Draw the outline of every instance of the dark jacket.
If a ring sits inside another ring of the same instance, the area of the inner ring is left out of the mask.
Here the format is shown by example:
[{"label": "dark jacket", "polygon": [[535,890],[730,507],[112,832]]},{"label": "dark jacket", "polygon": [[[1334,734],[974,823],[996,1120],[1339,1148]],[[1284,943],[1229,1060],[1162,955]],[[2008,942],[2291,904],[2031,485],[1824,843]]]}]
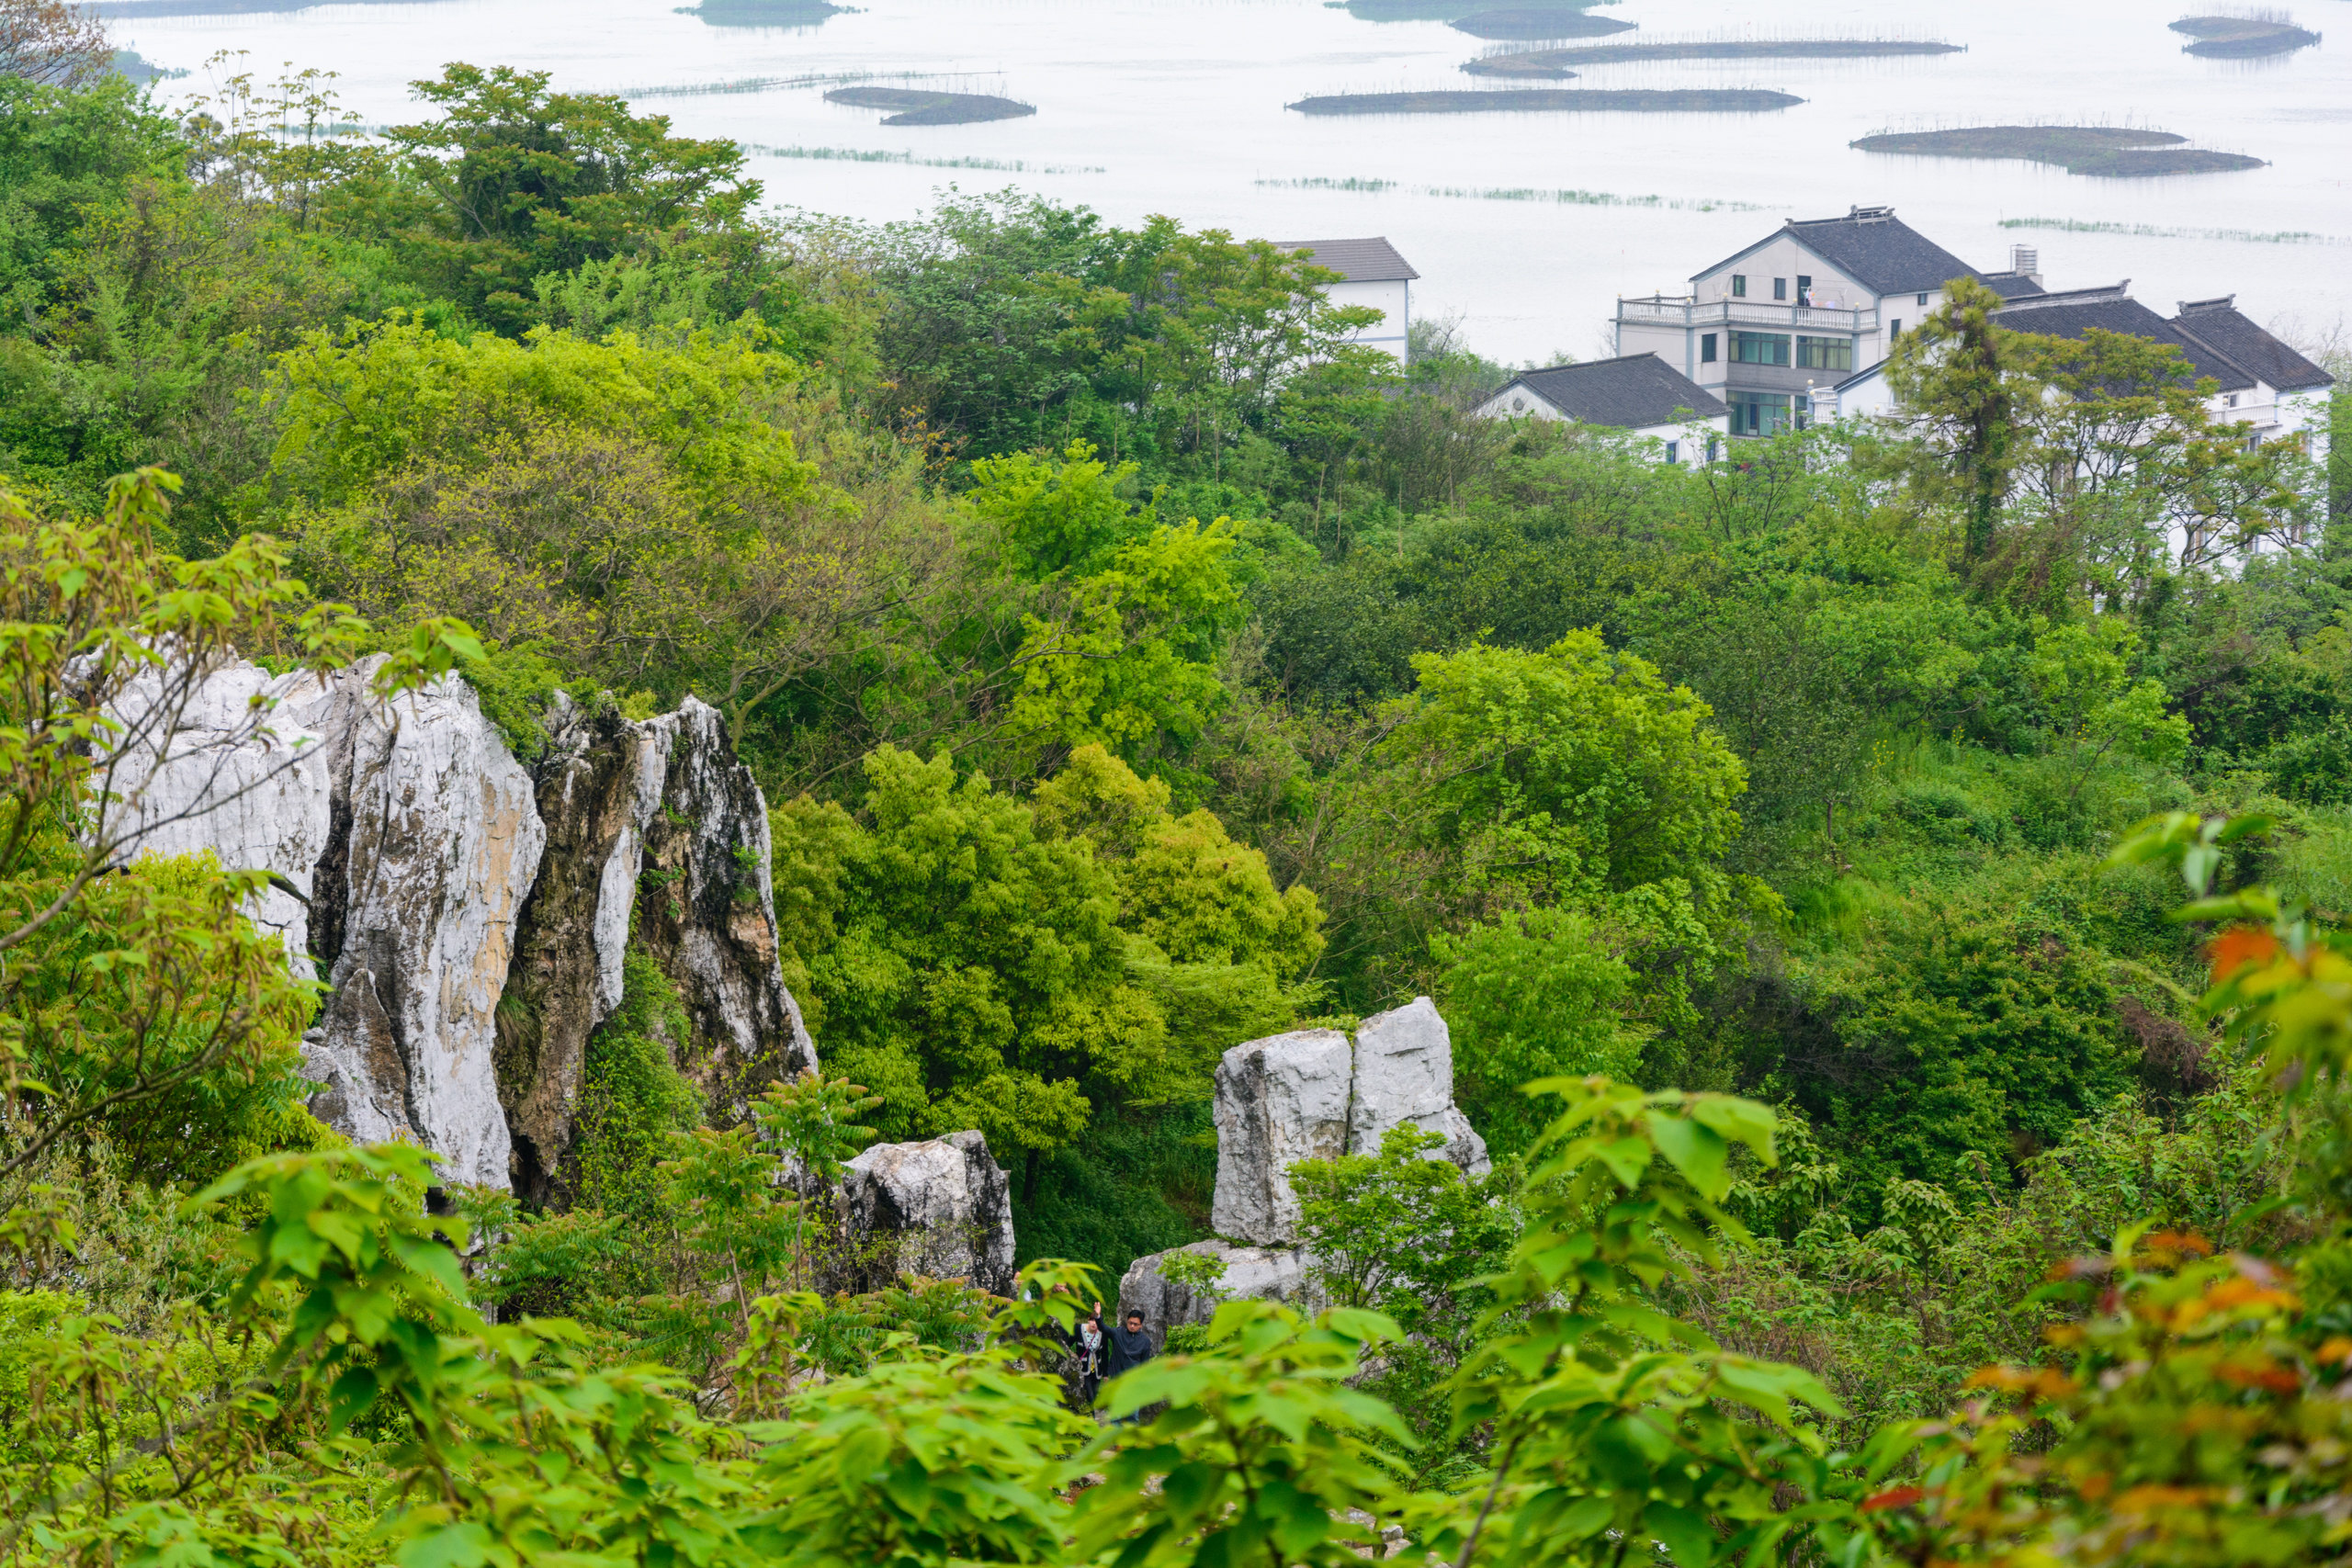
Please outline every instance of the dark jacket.
[{"label": "dark jacket", "polygon": [[1108,1326],[1105,1337],[1103,1375],[1107,1378],[1117,1376],[1151,1359],[1156,1352],[1148,1330],[1131,1331],[1122,1323]]}]

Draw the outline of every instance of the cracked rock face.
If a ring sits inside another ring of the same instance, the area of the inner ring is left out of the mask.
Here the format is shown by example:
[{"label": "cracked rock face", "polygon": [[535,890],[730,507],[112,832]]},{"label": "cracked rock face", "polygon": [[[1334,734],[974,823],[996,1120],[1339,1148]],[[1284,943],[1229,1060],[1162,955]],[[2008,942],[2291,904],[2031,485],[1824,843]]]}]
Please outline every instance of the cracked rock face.
[{"label": "cracked rock face", "polygon": [[1286,1172],[1295,1161],[1336,1158],[1348,1147],[1351,1054],[1346,1035],[1326,1029],[1286,1033],[1244,1043],[1225,1052],[1216,1071],[1214,1114],[1218,1142],[1218,1161],[1210,1224],[1217,1233],[1261,1244],[1288,1245],[1298,1237],[1299,1206]]},{"label": "cracked rock face", "polygon": [[[816,1056],[797,1003],[782,981],[773,891],[770,833],[765,800],[747,767],[737,760],[718,711],[689,696],[677,711],[636,725],[638,752],[633,830],[641,848],[642,870],[637,877],[637,935],[676,986],[693,1021],[694,1049],[676,1065],[710,1097],[715,1114],[728,1121],[741,1115],[749,1096],[776,1077],[816,1066]],[[599,945],[626,938],[628,921],[599,927]],[[620,880],[608,867],[607,886]]]},{"label": "cracked rock face", "polygon": [[715,710],[690,698],[676,713],[637,723],[559,702],[548,716],[549,754],[533,770],[519,764],[468,686],[452,676],[386,704],[369,692],[373,660],[329,677],[273,677],[253,664],[226,665],[182,694],[130,687],[116,707],[134,719],[116,767],[134,831],[124,853],[215,852],[229,869],[267,869],[284,881],[255,899],[255,922],[283,933],[294,969],[324,977],[332,988],[306,1041],[306,1070],[322,1084],[312,1111],[356,1141],[408,1138],[440,1155],[447,1180],[518,1187],[534,1201],[557,1201],[589,1033],[619,1005],[630,929],[677,988],[693,1025],[673,1055],[726,1122],[763,1083],[815,1065],[815,1051],[778,967],[765,803]]},{"label": "cracked rock face", "polygon": [[1452,1160],[1470,1177],[1485,1176],[1491,1168],[1484,1143],[1453,1102],[1450,1030],[1430,998],[1424,997],[1398,1009],[1363,1020],[1356,1033],[1348,1153],[1376,1156],[1386,1131],[1406,1122],[1445,1136],[1447,1145],[1430,1155]]},{"label": "cracked rock face", "polygon": [[[1117,1307],[1120,1320],[1130,1311],[1142,1311],[1148,1329],[1160,1337],[1175,1325],[1209,1323],[1224,1300],[1263,1299],[1288,1305],[1308,1316],[1322,1311],[1329,1302],[1310,1271],[1311,1261],[1301,1248],[1290,1247],[1240,1247],[1214,1239],[1136,1259],[1121,1280]],[[1227,1272],[1215,1287],[1204,1292],[1168,1279],[1161,1270],[1166,1259],[1179,1253],[1213,1257],[1226,1263]]]},{"label": "cracked rock face", "polygon": [[1448,1143],[1430,1156],[1450,1159],[1474,1179],[1491,1169],[1484,1144],[1452,1100],[1451,1033],[1429,998],[1363,1021],[1354,1041],[1329,1030],[1296,1032],[1248,1043],[1226,1052],[1217,1071],[1215,1115],[1218,1142],[1218,1165],[1211,1223],[1219,1235],[1265,1246],[1290,1246],[1299,1239],[1299,1210],[1287,1168],[1296,1161],[1378,1153],[1383,1136],[1393,1126],[1408,1123],[1439,1133]]},{"label": "cracked rock face", "polygon": [[153,677],[131,682],[115,707],[133,721],[119,754],[110,760],[108,784],[122,795],[123,861],[149,853],[171,857],[212,850],[225,868],[266,870],[285,882],[260,893],[247,912],[257,928],[282,935],[293,971],[308,978],[312,874],[329,840],[331,792],[324,736],[296,719],[292,705],[322,694],[318,679],[305,672],[274,678],[259,666],[237,664],[215,672],[183,694],[166,694]]},{"label": "cracked rock face", "polygon": [[817,1064],[813,1046],[778,965],[765,798],[733,750],[718,711],[690,697],[676,713],[631,723],[608,707],[594,714],[560,698],[546,724],[551,744],[536,772],[537,805],[551,846],[523,912],[498,1043],[498,1084],[514,1137],[514,1187],[535,1202],[563,1202],[574,1111],[590,1035],[622,1002],[626,952],[634,919],[637,939],[676,988],[692,1021],[688,1040],[673,1043],[673,1063],[707,1095],[717,1121],[738,1120],[759,1087]]},{"label": "cracked rock face", "polygon": [[322,1084],[312,1112],[360,1143],[408,1138],[443,1156],[440,1174],[449,1181],[507,1186],[511,1142],[492,1063],[497,1008],[506,982],[517,916],[538,872],[546,839],[530,781],[463,682],[446,677],[417,692],[379,703],[366,688],[374,661],[345,672],[304,712],[327,734],[334,839],[318,868],[312,951],[326,973],[331,993],[305,1043],[308,1071]]},{"label": "cracked rock face", "polygon": [[872,1146],[846,1163],[836,1197],[837,1213],[854,1257],[852,1289],[879,1289],[902,1274],[961,1280],[998,1295],[1011,1295],[1016,1272],[1009,1178],[991,1157],[982,1133],[967,1130],[933,1140]]}]

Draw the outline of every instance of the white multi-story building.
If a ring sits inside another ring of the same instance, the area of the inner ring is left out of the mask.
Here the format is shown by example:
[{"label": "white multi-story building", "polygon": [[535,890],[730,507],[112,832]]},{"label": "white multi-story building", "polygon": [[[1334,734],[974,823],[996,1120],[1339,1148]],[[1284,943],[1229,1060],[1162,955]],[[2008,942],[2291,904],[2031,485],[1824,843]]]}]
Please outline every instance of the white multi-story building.
[{"label": "white multi-story building", "polygon": [[1981,273],[1898,220],[1890,207],[1856,207],[1845,218],[1788,221],[1783,228],[1693,276],[1688,295],[1618,299],[1614,340],[1620,355],[1650,351],[1726,403],[1732,434],[1761,435],[1812,423],[1815,400],[1860,369],[1880,361],[1902,331],[1941,303],[1947,284],[1959,276],[1975,277],[2008,299],[2042,292],[2030,251],[2014,252],[2009,271]]},{"label": "white multi-story building", "polygon": [[1313,265],[1341,274],[1342,280],[1327,286],[1326,295],[1332,303],[1344,306],[1369,306],[1383,311],[1383,321],[1357,331],[1351,341],[1386,351],[1401,361],[1408,357],[1410,320],[1410,284],[1420,276],[1385,237],[1275,242],[1277,249],[1304,254]]}]

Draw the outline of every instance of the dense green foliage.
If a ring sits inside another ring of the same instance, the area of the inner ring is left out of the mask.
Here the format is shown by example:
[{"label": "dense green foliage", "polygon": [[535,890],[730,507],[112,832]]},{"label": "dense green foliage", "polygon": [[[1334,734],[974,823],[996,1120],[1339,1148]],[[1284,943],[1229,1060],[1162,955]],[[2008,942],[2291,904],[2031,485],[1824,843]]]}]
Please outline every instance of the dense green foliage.
[{"label": "dense green foliage", "polygon": [[[884,228],[762,214],[740,150],[526,72],[450,64],[410,128],[355,138],[318,77],[227,87],[185,118],[126,88],[0,82],[0,1552],[28,1562],[1342,1564],[1384,1528],[1448,1563],[2334,1562],[2345,1527],[2352,1007],[2340,911],[2352,907],[2352,446],[2245,446],[2161,344],[2007,333],[1964,285],[1897,352],[1908,423],[1794,431],[1691,468],[1613,432],[1471,418],[1502,373],[1422,322],[1408,366],[1355,346],[1318,270],[1268,244],[1157,217],[1134,229],[1009,191]],[[203,857],[137,856],[120,807],[173,726],[125,735],[107,705],[134,679],[180,694],[231,650],[290,669],[381,652],[384,692],[458,670],[526,758],[555,691],[645,716],[694,694],[718,706],[771,799],[778,952],[824,1065],[743,1106],[705,1105],[678,1069],[695,1024],[642,953],[588,1048],[572,1157],[542,1213],[491,1190],[436,1195],[418,1150],[348,1148],[304,1111],[300,1044],[319,989],[251,919],[268,879]],[[1056,1336],[1136,1258],[1208,1235],[1215,1065],[1239,1041],[1355,1019],[1428,993],[1453,1021],[1457,1098],[1498,1159],[1474,1183],[1403,1129],[1381,1150],[1295,1168],[1324,1315],[1235,1300],[1106,1394],[1107,1427],[1071,1408]],[[842,1240],[824,1184],[862,1146],[971,1127],[1012,1172],[1025,1275],[1018,1302],[912,1275]]]}]

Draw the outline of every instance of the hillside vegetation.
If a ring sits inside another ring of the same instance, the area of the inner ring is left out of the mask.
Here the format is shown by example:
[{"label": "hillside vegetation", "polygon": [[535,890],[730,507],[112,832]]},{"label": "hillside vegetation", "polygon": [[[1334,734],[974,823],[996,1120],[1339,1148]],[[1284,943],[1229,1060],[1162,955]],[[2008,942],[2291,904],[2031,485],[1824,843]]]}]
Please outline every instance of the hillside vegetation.
[{"label": "hillside vegetation", "polygon": [[[1689,468],[1620,433],[1470,417],[1508,374],[1422,321],[1408,366],[1358,346],[1326,272],[1267,243],[1159,216],[1133,228],[1009,190],[880,226],[776,211],[737,148],[527,72],[453,64],[380,139],[288,132],[340,121],[319,80],[234,81],[201,117],[176,120],[119,76],[0,95],[0,1559],[29,1562],[1343,1565],[1390,1526],[1415,1561],[1484,1563],[2333,1562],[2351,1493],[2345,1075],[2352,1047],[2352,419],[2336,400],[2333,468],[2290,440],[2248,448],[2164,345],[2007,333],[1964,282],[1894,355],[1906,425],[1793,431]],[[588,1046],[571,1208],[439,1186],[422,1150],[352,1147],[309,1113],[300,1046],[320,988],[244,918],[261,877],[198,857],[107,865],[89,850],[96,672],[186,669],[232,649],[286,669],[382,655],[386,691],[459,673],[526,757],[558,692],[642,716],[695,696],[718,707],[770,800],[780,957],[825,1069],[729,1111],[678,1073],[685,1016],[650,963]],[[1243,1303],[1108,1393],[1114,1426],[1071,1407],[1055,1337],[1136,1257],[1207,1235],[1213,1070],[1237,1042],[1365,1016],[1421,994],[1452,1021],[1459,1100],[1498,1160],[1475,1186],[1412,1145],[1300,1168],[1329,1315]],[[797,1193],[865,1145],[978,1127],[1012,1177],[1024,1271],[1018,1302],[931,1280],[824,1295],[831,1209]]]}]

